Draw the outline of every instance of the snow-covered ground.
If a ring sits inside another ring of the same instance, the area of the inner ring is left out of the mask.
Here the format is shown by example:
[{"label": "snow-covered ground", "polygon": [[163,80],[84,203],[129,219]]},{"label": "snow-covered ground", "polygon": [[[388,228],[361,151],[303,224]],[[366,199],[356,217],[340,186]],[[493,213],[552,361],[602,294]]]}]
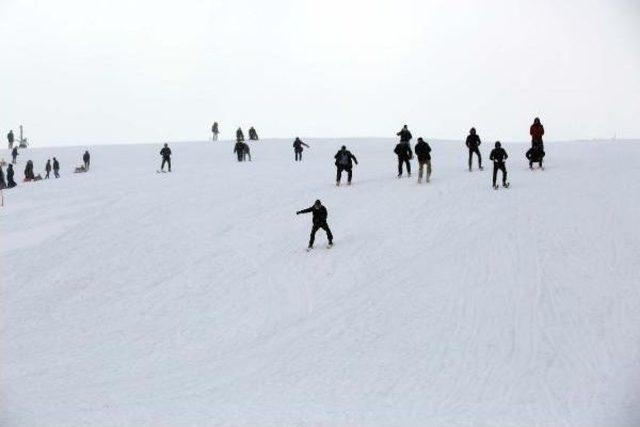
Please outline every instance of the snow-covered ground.
[{"label": "snow-covered ground", "polygon": [[[24,150],[16,174],[21,180],[25,159],[33,159],[40,173],[48,156],[56,155],[62,163],[62,179],[24,184],[4,192],[5,205],[0,211],[1,271],[0,425],[387,425],[446,426],[640,426],[640,143],[603,142],[547,143],[547,170],[530,172],[523,156],[526,145],[506,144],[511,189],[492,191],[489,171],[468,173],[463,143],[433,142],[433,183],[418,186],[414,178],[397,180],[393,139],[310,140],[302,163],[294,163],[291,141],[252,142],[253,163],[236,163],[230,143],[172,143],[174,174],[158,174],[160,145],[91,146],[92,170],[86,174],[71,174],[86,147]],[[312,217],[294,215],[319,197],[327,207],[337,246],[327,251],[323,231],[318,232],[317,250],[305,252]],[[353,187],[334,187],[333,154],[344,142],[358,158]],[[489,146],[480,147],[487,159]]]}]

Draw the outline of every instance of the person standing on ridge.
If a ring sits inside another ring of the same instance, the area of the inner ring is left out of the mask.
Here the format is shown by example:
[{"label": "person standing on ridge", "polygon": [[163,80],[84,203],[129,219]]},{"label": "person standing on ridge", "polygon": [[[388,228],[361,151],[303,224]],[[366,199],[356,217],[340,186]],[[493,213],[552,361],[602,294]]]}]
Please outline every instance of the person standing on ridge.
[{"label": "person standing on ridge", "polygon": [[171,172],[171,154],[172,154],[171,150],[168,146],[168,143],[165,143],[163,147],[160,151],[160,154],[162,157],[161,167],[160,171],[164,173],[164,167],[166,163],[168,167],[168,172]]},{"label": "person standing on ridge", "polygon": [[51,162],[51,161],[52,160],[48,159],[45,166],[45,173],[46,171],[45,179],[49,179],[50,177],[50,173],[52,169]]},{"label": "person standing on ridge", "polygon": [[237,159],[239,163],[245,160],[245,143],[241,141],[237,141],[234,147],[234,148],[233,152],[237,155]]},{"label": "person standing on ridge", "polygon": [[299,137],[296,137],[294,142],[293,144],[295,159],[295,161],[302,161],[302,153],[304,149],[303,147],[305,147],[309,148],[309,145],[308,145],[302,141]]},{"label": "person standing on ridge", "polygon": [[241,127],[239,127],[236,132],[236,141],[239,142],[244,142],[244,135],[242,130]]},{"label": "person standing on ridge", "polygon": [[253,126],[249,128],[249,140],[256,141],[260,140],[259,139],[257,132]]},{"label": "person standing on ridge", "polygon": [[216,122],[214,122],[211,129],[212,131],[212,141],[217,141],[218,139],[219,130],[218,127],[218,123]]},{"label": "person standing on ridge", "polygon": [[408,126],[405,124],[403,127],[396,135],[400,137],[400,143],[404,143],[408,145],[409,145],[412,138],[412,133],[408,130]]},{"label": "person standing on ridge", "polygon": [[498,190],[497,181],[497,174],[498,170],[502,171],[502,183],[503,187],[508,188],[509,184],[507,181],[507,172],[506,168],[505,161],[508,157],[508,155],[505,150],[501,146],[501,144],[498,140],[495,144],[495,148],[491,151],[490,156],[490,160],[493,161],[493,188]]},{"label": "person standing on ridge", "polygon": [[418,176],[418,183],[422,183],[423,172],[426,165],[426,183],[430,183],[431,167],[431,148],[429,144],[420,137],[419,136],[418,141],[415,147],[415,153],[418,159],[418,164],[419,169]]},{"label": "person standing on ridge", "polygon": [[17,147],[13,147],[11,154],[12,154],[12,164],[16,164],[16,160],[19,153],[18,154],[18,149]]},{"label": "person standing on ridge", "polygon": [[83,155],[83,161],[85,170],[89,171],[88,170],[90,165],[90,154],[88,150],[87,149]]},{"label": "person standing on ridge", "polygon": [[326,233],[329,247],[333,246],[333,235],[327,223],[327,219],[328,213],[326,208],[322,205],[320,200],[316,200],[313,206],[296,212],[296,215],[298,215],[312,212],[312,220],[313,226],[310,234],[310,238],[307,251],[308,250],[312,249],[315,239],[315,234],[319,229],[323,229]]},{"label": "person standing on ridge", "polygon": [[351,185],[352,177],[352,173],[353,163],[358,164],[356,157],[350,152],[346,148],[344,144],[334,157],[335,159],[335,164],[337,168],[336,182],[336,186],[340,186],[341,176],[343,171],[347,171],[348,181],[348,185]]},{"label": "person standing on ridge", "polygon": [[60,165],[58,161],[54,156],[53,158],[53,170],[55,178],[59,178],[59,173]]},{"label": "person standing on ridge", "polygon": [[480,154],[479,146],[481,143],[480,137],[476,134],[476,129],[472,127],[466,139],[466,145],[468,149],[468,165],[469,171],[472,171],[472,162],[473,154],[476,154],[478,158],[478,166],[480,170],[483,170],[481,152]]},{"label": "person standing on ridge", "polygon": [[16,186],[17,185],[14,179],[14,171],[13,166],[14,165],[10,164],[7,167],[7,186],[8,188],[12,188]]},{"label": "person standing on ridge", "polygon": [[401,179],[403,172],[403,163],[406,167],[409,178],[411,175],[411,171],[410,160],[412,156],[411,148],[408,142],[399,142],[394,149],[394,153],[398,156],[398,173],[397,177]]},{"label": "person standing on ridge", "polygon": [[544,146],[542,138],[544,134],[544,128],[540,121],[540,120],[537,116],[530,128],[531,144],[532,144],[530,150],[527,151],[526,156],[529,161],[529,165],[530,169],[533,169],[533,163],[538,163],[540,168],[543,169],[542,161],[545,155]]},{"label": "person standing on ridge", "polygon": [[7,135],[8,145],[9,150],[12,150],[13,148],[14,143],[15,139],[13,131],[11,129]]}]

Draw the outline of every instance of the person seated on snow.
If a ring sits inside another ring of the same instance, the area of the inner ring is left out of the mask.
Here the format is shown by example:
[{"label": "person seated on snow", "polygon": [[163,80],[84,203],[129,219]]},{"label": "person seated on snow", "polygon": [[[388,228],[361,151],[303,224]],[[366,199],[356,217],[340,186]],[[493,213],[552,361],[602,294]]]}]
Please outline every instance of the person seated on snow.
[{"label": "person seated on snow", "polygon": [[358,166],[358,162],[356,158],[351,152],[346,149],[346,145],[345,147],[344,144],[334,157],[337,170],[336,181],[336,186],[340,186],[341,177],[343,171],[346,171],[348,176],[348,185],[351,185],[352,178],[352,174],[353,162]]},{"label": "person seated on snow", "polygon": [[30,160],[28,160],[25,167],[24,172],[24,182],[28,182],[34,179],[35,178],[33,170],[33,162]]},{"label": "person seated on snow", "polygon": [[430,182],[431,168],[431,148],[428,143],[424,141],[422,137],[418,137],[418,142],[415,147],[415,153],[418,159],[418,166],[419,170],[418,177],[418,183],[422,183],[423,172],[426,166],[426,183]]},{"label": "person seated on snow", "polygon": [[411,176],[411,167],[410,160],[412,157],[412,152],[409,143],[405,142],[399,142],[394,149],[394,153],[398,156],[398,178],[401,178],[403,173],[403,164],[406,165],[407,172],[409,177]]},{"label": "person seated on snow", "polygon": [[493,161],[493,188],[497,189],[498,187],[496,183],[498,170],[502,171],[502,177],[503,187],[507,187],[510,185],[507,181],[507,172],[506,168],[505,161],[508,157],[508,155],[505,150],[501,146],[501,144],[498,140],[495,144],[495,148],[491,151],[490,156],[490,160]]},{"label": "person seated on snow", "polygon": [[17,184],[14,179],[14,173],[13,164],[9,164],[7,167],[7,174],[6,172],[7,178],[7,188],[12,188],[16,186]]},{"label": "person seated on snow", "polygon": [[163,147],[160,152],[160,154],[162,157],[161,167],[160,171],[164,171],[164,167],[166,163],[168,167],[168,172],[171,172],[171,154],[172,154],[171,150],[168,146],[168,143],[165,143]]},{"label": "person seated on snow", "polygon": [[410,131],[408,130],[408,126],[405,124],[403,127],[396,135],[400,137],[400,142],[403,143],[409,144],[411,139],[412,139],[412,135]]},{"label": "person seated on snow", "polygon": [[472,127],[466,139],[465,143],[468,149],[468,168],[470,172],[472,169],[472,162],[473,154],[476,154],[478,158],[478,166],[480,170],[483,170],[481,152],[480,154],[479,146],[481,143],[480,137],[476,134],[476,129]]},{"label": "person seated on snow", "polygon": [[543,160],[545,153],[543,149],[539,146],[535,146],[530,148],[525,155],[529,162],[529,168],[533,170],[533,164],[538,163],[540,169],[543,169]]},{"label": "person seated on snow", "polygon": [[322,229],[326,232],[329,246],[333,246],[333,235],[327,223],[328,212],[326,208],[322,205],[320,200],[316,200],[314,204],[310,207],[296,212],[296,215],[298,215],[312,212],[312,228],[308,245],[308,249],[312,249],[315,239],[315,235],[318,230]]},{"label": "person seated on snow", "polygon": [[81,165],[81,166],[75,168],[74,173],[82,173],[87,172],[87,169],[83,166],[85,165]]},{"label": "person seated on snow", "polygon": [[309,145],[308,145],[302,141],[299,137],[296,137],[294,142],[293,143],[295,161],[302,161],[302,153],[304,149],[303,147],[305,147],[309,148]]}]

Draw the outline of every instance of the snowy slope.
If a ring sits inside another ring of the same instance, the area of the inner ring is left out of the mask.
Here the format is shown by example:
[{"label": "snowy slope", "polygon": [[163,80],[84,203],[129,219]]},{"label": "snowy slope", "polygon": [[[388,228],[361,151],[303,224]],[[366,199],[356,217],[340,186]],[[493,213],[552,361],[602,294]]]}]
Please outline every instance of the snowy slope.
[{"label": "snowy slope", "polygon": [[[158,174],[160,145],[92,146],[92,172],[72,175],[85,147],[23,151],[17,171],[21,179],[26,158],[32,158],[40,172],[47,156],[56,155],[64,167],[62,179],[28,184],[6,192],[1,214],[1,425],[397,425],[444,426],[640,426],[640,143],[547,143],[547,170],[530,172],[524,158],[525,145],[506,144],[512,189],[495,191],[490,188],[490,170],[466,172],[466,153],[461,143],[433,142],[433,183],[419,187],[413,178],[397,180],[392,140],[309,140],[303,163],[294,163],[290,140],[252,143],[253,163],[236,163],[229,143],[173,144],[174,174]],[[294,214],[318,198],[327,206],[337,246],[327,251],[321,231],[315,251],[304,252],[312,218]],[[333,153],[345,142],[359,159],[353,187],[334,187]]]}]

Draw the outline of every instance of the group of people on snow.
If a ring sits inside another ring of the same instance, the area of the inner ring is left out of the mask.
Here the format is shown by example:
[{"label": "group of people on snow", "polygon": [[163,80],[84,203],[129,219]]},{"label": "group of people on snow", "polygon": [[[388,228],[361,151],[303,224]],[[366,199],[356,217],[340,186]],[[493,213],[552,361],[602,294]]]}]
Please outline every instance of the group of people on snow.
[{"label": "group of people on snow", "polygon": [[[213,123],[211,128],[212,136],[212,141],[218,141],[220,131],[218,122],[217,121]],[[252,125],[248,132],[248,139],[251,141],[258,141],[259,139],[256,129]],[[236,142],[242,141],[243,143],[245,139],[244,134],[240,126],[236,131]]]},{"label": "group of people on snow", "polygon": [[[34,170],[34,164],[32,160],[27,160],[25,164],[23,182],[39,181],[45,179],[49,179],[52,171],[55,178],[60,178],[60,163],[56,157],[52,157],[52,159],[47,159],[44,169],[44,177],[40,174],[36,174]],[[17,162],[17,155],[18,157],[17,147],[13,147],[12,152],[12,162],[6,165],[6,176],[4,171],[5,161],[0,162],[0,189],[16,187],[15,174],[14,166]],[[88,150],[82,155],[83,164],[75,169],[75,172],[88,172],[90,165],[90,155]]]}]

